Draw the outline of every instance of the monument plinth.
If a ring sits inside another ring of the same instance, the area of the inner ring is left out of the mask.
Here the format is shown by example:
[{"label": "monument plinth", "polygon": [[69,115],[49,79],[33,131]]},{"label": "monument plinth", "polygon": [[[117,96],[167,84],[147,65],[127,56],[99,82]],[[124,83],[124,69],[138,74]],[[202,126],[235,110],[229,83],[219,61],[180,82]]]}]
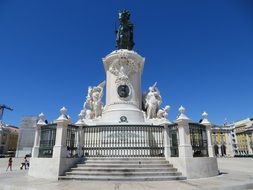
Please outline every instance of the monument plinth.
[{"label": "monument plinth", "polygon": [[144,123],[144,115],[142,111],[142,98],[141,81],[141,77],[144,65],[144,58],[132,50],[121,49],[112,52],[103,59],[104,66],[106,74],[106,104],[103,111],[102,118],[102,122],[112,122],[117,123],[121,122],[136,123]]}]

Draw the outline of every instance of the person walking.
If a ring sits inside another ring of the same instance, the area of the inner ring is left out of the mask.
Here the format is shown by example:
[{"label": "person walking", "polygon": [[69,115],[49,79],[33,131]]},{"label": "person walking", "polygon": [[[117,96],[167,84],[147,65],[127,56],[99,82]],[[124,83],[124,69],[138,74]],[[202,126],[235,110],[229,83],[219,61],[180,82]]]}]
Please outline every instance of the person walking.
[{"label": "person walking", "polygon": [[27,167],[29,167],[29,164],[26,156],[25,155],[23,162],[21,164],[20,169],[22,170],[24,166],[26,171]]},{"label": "person walking", "polygon": [[8,163],[8,165],[6,171],[8,171],[9,167],[11,172],[12,170],[12,164],[13,160],[12,162],[12,157],[10,157]]},{"label": "person walking", "polygon": [[24,169],[29,169],[29,162],[26,156],[25,157],[25,164],[26,168]]}]

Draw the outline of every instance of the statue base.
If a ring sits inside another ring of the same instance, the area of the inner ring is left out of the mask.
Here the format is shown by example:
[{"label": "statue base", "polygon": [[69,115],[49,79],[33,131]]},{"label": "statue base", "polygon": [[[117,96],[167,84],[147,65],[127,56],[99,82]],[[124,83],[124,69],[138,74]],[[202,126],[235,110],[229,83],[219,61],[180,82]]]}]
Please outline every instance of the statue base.
[{"label": "statue base", "polygon": [[102,116],[102,122],[115,123],[145,123],[144,115],[141,109],[142,105],[141,77],[144,64],[144,58],[135,52],[130,50],[122,49],[112,52],[103,59],[103,62],[106,73],[106,105],[103,111]]},{"label": "statue base", "polygon": [[131,124],[134,123],[134,124],[139,123],[143,123],[145,122],[144,115],[143,111],[140,110],[133,106],[124,106],[124,104],[120,104],[120,105],[110,107],[110,109],[105,109],[102,115],[102,119],[100,119],[104,122],[112,123],[127,123]]}]

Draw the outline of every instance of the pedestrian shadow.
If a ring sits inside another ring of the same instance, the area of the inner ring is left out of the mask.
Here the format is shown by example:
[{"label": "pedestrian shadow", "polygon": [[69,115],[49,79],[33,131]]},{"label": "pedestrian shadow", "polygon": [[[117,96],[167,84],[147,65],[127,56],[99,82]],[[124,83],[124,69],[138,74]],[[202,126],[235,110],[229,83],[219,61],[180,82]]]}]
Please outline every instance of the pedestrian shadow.
[{"label": "pedestrian shadow", "polygon": [[218,170],[218,175],[225,175],[229,173],[227,172],[225,172]]}]

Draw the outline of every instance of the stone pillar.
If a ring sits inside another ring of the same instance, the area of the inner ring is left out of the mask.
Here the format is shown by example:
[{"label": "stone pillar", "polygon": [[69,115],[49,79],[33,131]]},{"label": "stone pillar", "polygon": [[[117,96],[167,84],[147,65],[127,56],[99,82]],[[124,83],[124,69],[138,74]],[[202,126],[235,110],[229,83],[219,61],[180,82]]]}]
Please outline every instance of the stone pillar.
[{"label": "stone pillar", "polygon": [[214,153],[212,142],[212,130],[211,132],[212,125],[208,120],[208,113],[204,112],[203,112],[202,116],[203,118],[201,122],[201,124],[205,125],[206,127],[207,138],[208,148],[208,153],[209,157],[213,157],[215,156]]},{"label": "stone pillar", "polygon": [[83,109],[78,116],[79,116],[79,118],[77,122],[75,123],[79,128],[78,127],[77,138],[77,152],[79,157],[82,157],[83,156],[83,152],[82,148],[83,146],[83,139],[84,135],[83,130],[84,123],[83,120],[84,118],[85,112]]},{"label": "stone pillar", "polygon": [[171,157],[170,141],[169,134],[169,129],[167,124],[165,125],[164,126],[164,151],[165,157],[166,159],[170,157]]},{"label": "stone pillar", "polygon": [[83,142],[84,138],[83,140],[84,136],[84,131],[82,126],[79,126],[78,135],[79,133],[79,140],[78,153],[79,157],[83,157],[84,155],[83,148],[82,150],[83,146]]},{"label": "stone pillar", "polygon": [[193,157],[193,152],[190,140],[190,136],[189,123],[190,119],[184,114],[185,112],[185,108],[181,106],[179,109],[180,114],[176,121],[176,122],[178,125],[179,143],[179,157]]},{"label": "stone pillar", "polygon": [[42,112],[40,115],[39,113],[39,120],[38,120],[35,132],[35,136],[34,145],[32,149],[32,157],[35,158],[39,156],[40,141],[41,135],[41,127],[44,125],[46,125],[44,115]]},{"label": "stone pillar", "polygon": [[57,125],[56,134],[55,145],[53,149],[53,158],[62,158],[67,157],[67,149],[66,145],[67,127],[69,123],[70,125],[70,121],[67,115],[66,116],[67,109],[64,107],[60,109],[61,114],[57,120],[56,121]]}]

